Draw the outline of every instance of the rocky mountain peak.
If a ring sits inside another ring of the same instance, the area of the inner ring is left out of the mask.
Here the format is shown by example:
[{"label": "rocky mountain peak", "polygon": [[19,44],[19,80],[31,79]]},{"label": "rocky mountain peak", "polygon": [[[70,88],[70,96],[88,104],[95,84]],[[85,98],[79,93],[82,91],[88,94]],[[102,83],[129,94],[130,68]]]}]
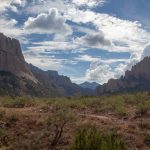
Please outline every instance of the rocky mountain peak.
[{"label": "rocky mountain peak", "polygon": [[108,93],[121,92],[141,91],[149,91],[150,89],[150,57],[145,57],[144,59],[132,67],[131,71],[127,71],[125,72],[125,76],[120,78],[121,79],[111,79],[105,84],[97,88],[97,92],[99,95]]},{"label": "rocky mountain peak", "polygon": [[2,33],[0,33],[0,71],[7,71],[12,73],[17,76],[22,77],[24,77],[31,80],[35,82],[37,82],[36,78],[34,76],[30,70],[27,66],[23,55],[22,53],[20,44],[18,40],[10,38],[6,36]]},{"label": "rocky mountain peak", "polygon": [[138,63],[134,66],[132,67],[131,71],[126,71],[125,76],[126,80],[127,79],[131,77],[137,79],[143,79],[149,81],[150,81],[150,57],[145,57],[142,61]]}]

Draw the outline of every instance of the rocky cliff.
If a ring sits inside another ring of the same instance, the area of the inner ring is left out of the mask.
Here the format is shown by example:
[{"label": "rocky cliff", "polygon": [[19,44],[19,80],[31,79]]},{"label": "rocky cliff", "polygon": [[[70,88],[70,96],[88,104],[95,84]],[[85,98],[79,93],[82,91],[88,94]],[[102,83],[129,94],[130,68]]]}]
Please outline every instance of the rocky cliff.
[{"label": "rocky cliff", "polygon": [[150,57],[145,57],[142,61],[138,63],[134,66],[132,67],[131,71],[127,71],[125,72],[125,76],[120,78],[121,79],[110,79],[107,83],[103,85],[98,87],[97,89],[97,93],[98,95],[110,93],[126,92],[139,91],[149,91],[150,89]]},{"label": "rocky cliff", "polygon": [[32,65],[27,64],[22,53],[20,44],[18,40],[7,37],[0,33],[0,95],[29,95],[41,97],[51,97],[62,96],[83,95],[88,95],[92,92],[88,89],[81,88],[80,86],[71,82],[70,78],[66,77],[67,76],[60,75],[55,71],[44,71]]},{"label": "rocky cliff", "polygon": [[20,44],[18,40],[7,37],[1,33],[0,34],[0,71],[6,71],[10,72],[19,77],[23,77],[27,79],[29,79],[35,82],[37,82],[36,78],[34,76],[30,70],[27,66],[22,53]]}]

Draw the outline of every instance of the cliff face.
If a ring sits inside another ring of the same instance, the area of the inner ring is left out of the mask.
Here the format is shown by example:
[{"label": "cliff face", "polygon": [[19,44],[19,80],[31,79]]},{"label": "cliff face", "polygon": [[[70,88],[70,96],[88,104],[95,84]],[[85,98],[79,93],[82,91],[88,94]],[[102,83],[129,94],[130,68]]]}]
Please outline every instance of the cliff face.
[{"label": "cliff face", "polygon": [[81,95],[85,95],[90,93],[90,91],[82,88],[76,84],[72,83],[70,79],[70,78],[58,74],[58,72],[54,71],[44,71],[32,65],[27,64],[22,53],[19,41],[15,39],[12,39],[3,35],[4,34],[0,33],[0,95],[29,95],[41,97],[47,97],[64,96]]},{"label": "cliff face", "polygon": [[19,77],[23,77],[27,79],[29,79],[35,82],[37,82],[36,78],[34,76],[30,70],[27,66],[22,53],[19,41],[15,39],[12,39],[3,35],[4,34],[0,33],[0,71],[6,71],[10,72]]},{"label": "cliff face", "polygon": [[150,89],[150,57],[145,57],[142,61],[138,63],[134,66],[132,67],[131,71],[127,71],[125,72],[125,76],[119,79],[110,79],[107,83],[103,85],[98,87],[97,90],[98,95],[110,93],[126,92],[139,91],[149,91]]}]

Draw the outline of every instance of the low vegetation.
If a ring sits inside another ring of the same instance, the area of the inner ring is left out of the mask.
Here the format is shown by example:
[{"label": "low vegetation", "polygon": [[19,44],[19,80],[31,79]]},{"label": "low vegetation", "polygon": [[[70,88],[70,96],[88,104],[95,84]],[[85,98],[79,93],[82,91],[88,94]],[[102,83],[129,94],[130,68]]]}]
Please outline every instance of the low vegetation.
[{"label": "low vegetation", "polygon": [[76,136],[75,140],[72,146],[71,146],[70,150],[126,150],[126,147],[123,141],[118,137],[116,133],[112,132],[106,133],[102,133],[99,131],[94,127],[90,128],[86,128],[80,129],[80,130]]},{"label": "low vegetation", "polygon": [[73,113],[71,111],[64,107],[58,107],[60,106],[56,107],[55,107],[53,112],[54,113],[49,116],[47,121],[48,125],[51,129],[50,138],[51,136],[51,146],[56,146],[62,137],[64,133],[64,131],[66,127],[67,126],[75,121],[75,117]]},{"label": "low vegetation", "polygon": [[144,141],[145,144],[150,145],[150,134],[149,134],[145,136]]},{"label": "low vegetation", "polygon": [[144,93],[124,94],[118,95],[112,95],[96,97],[91,97],[85,96],[81,97],[51,98],[53,99],[44,98],[42,99],[30,97],[0,97],[0,149],[5,150],[3,149],[28,150],[40,150],[44,149],[61,150],[133,150],[131,149],[150,150],[150,93]]}]

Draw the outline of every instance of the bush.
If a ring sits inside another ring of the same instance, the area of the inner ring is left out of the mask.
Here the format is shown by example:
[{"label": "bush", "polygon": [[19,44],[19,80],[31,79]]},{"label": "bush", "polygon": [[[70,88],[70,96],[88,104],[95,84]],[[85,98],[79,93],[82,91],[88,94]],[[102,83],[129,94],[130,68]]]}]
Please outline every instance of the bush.
[{"label": "bush", "polygon": [[7,120],[6,125],[7,127],[11,127],[12,126],[17,124],[15,123],[19,120],[17,114],[12,114],[8,116],[7,115]]},{"label": "bush", "polygon": [[7,143],[7,137],[8,139],[7,135],[7,131],[4,129],[0,128],[0,150],[3,146],[4,145],[8,144]]},{"label": "bush", "polygon": [[115,113],[117,115],[122,116],[126,116],[127,115],[127,111],[124,98],[122,96],[118,95],[117,96],[113,95],[115,96],[108,97],[103,101],[104,105],[105,111],[111,111]]},{"label": "bush", "polygon": [[150,135],[146,135],[144,139],[144,143],[148,145],[150,145]]},{"label": "bush", "polygon": [[149,101],[141,101],[137,106],[137,112],[136,113],[142,116],[143,115],[147,115],[147,114],[150,109],[150,105]]},{"label": "bush", "polygon": [[1,105],[5,107],[12,108],[22,108],[28,106],[34,106],[35,105],[35,101],[29,97],[18,97],[14,98],[6,97],[6,99],[5,97],[1,103],[3,103]]},{"label": "bush", "polygon": [[99,132],[96,128],[84,128],[80,130],[75,139],[74,143],[71,147],[70,150],[126,150],[126,147],[122,140],[116,135],[117,134],[111,133],[103,134]]},{"label": "bush", "polygon": [[47,123],[48,123],[48,126],[50,126],[52,130],[51,135],[52,136],[51,139],[51,146],[56,146],[57,144],[60,140],[64,132],[64,130],[66,126],[74,121],[75,121],[75,119],[74,114],[64,107],[64,109],[62,106],[62,108],[57,107],[53,113],[53,114],[49,116]]}]

